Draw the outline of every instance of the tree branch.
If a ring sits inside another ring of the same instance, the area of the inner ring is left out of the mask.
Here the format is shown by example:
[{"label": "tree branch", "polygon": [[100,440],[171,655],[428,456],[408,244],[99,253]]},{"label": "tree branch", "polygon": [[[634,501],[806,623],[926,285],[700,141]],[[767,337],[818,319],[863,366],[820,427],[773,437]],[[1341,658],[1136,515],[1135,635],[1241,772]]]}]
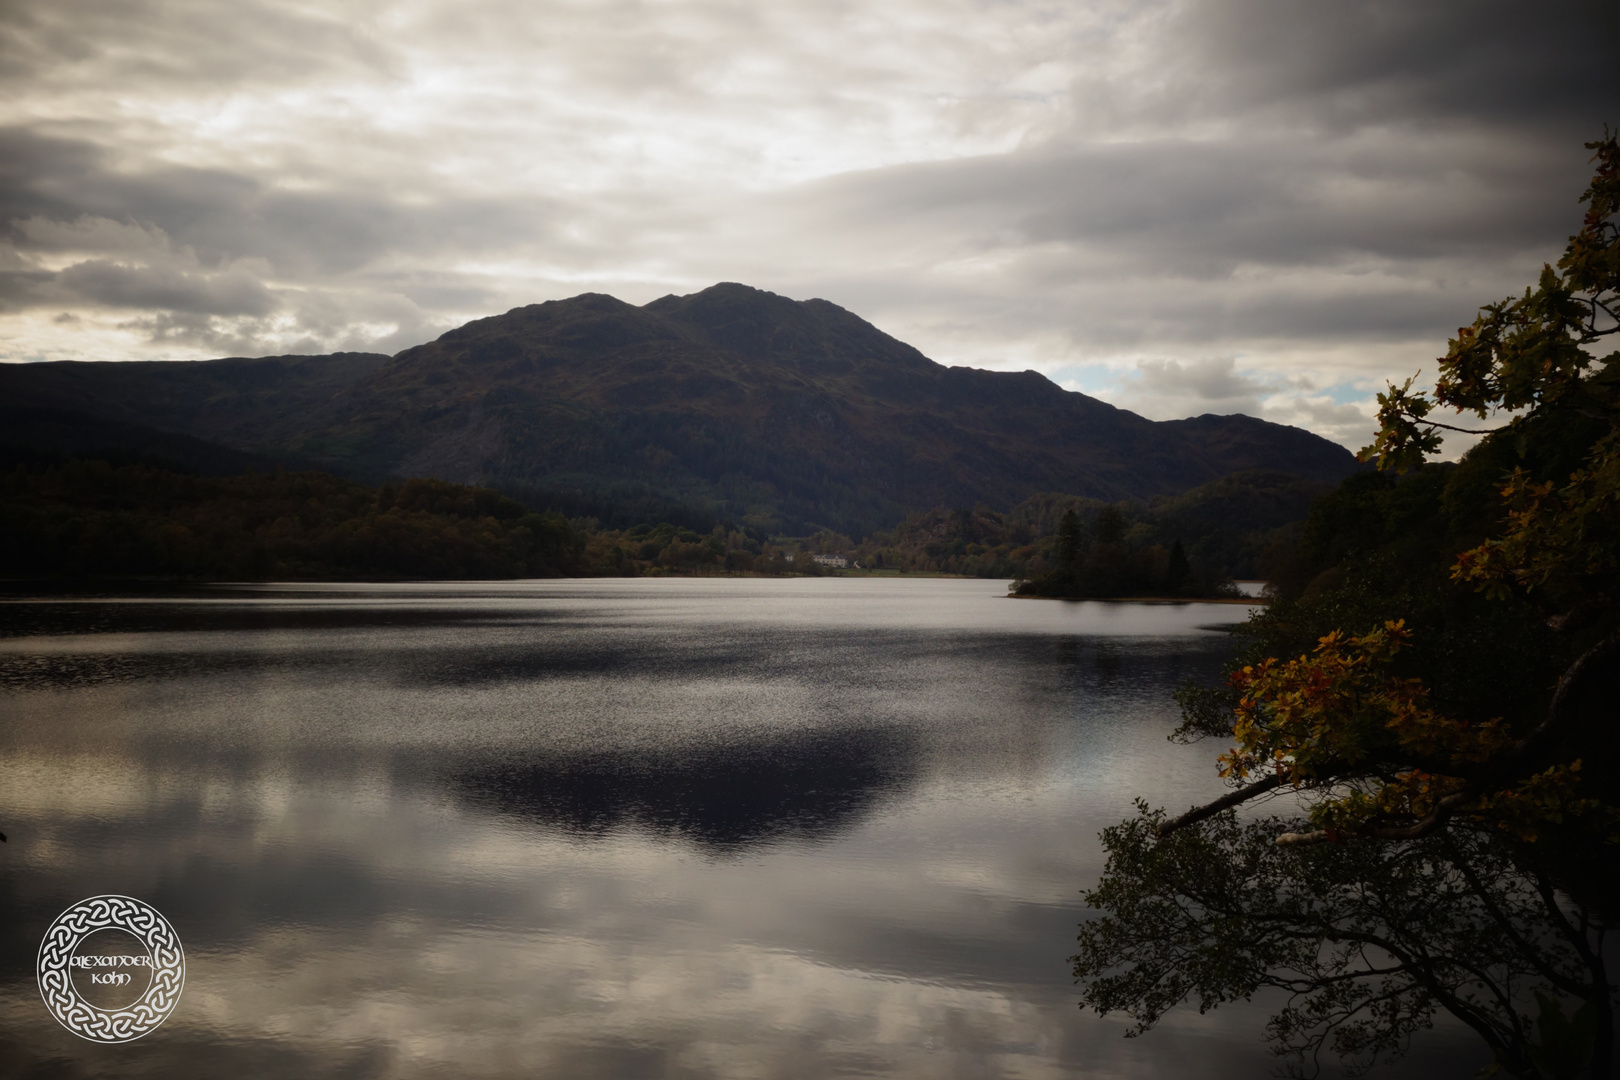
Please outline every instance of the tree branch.
[{"label": "tree branch", "polygon": [[1275,773],[1255,783],[1236,790],[1209,803],[1191,809],[1185,813],[1162,823],[1157,827],[1156,834],[1161,839],[1186,826],[1200,821],[1278,787],[1283,782],[1280,774]]},{"label": "tree branch", "polygon": [[1508,429],[1511,424],[1487,429],[1470,429],[1447,424],[1425,418],[1412,417],[1413,422],[1431,427],[1441,428],[1455,432],[1480,435],[1497,433]]},{"label": "tree branch", "polygon": [[[1571,297],[1572,301],[1588,305],[1591,310],[1591,322],[1582,328],[1584,332],[1594,338],[1614,333],[1620,329],[1620,316],[1603,301],[1599,300],[1595,297],[1585,297],[1577,296]],[[1617,324],[1603,330],[1597,329],[1597,317],[1600,310]]]},{"label": "tree branch", "polygon": [[1518,742],[1506,757],[1510,761],[1539,754],[1564,735],[1577,719],[1580,696],[1589,680],[1611,669],[1603,663],[1614,653],[1620,652],[1620,631],[1616,631],[1595,645],[1575,660],[1559,679],[1546,717],[1538,727]]},{"label": "tree branch", "polygon": [[1371,826],[1347,833],[1318,830],[1307,832],[1290,832],[1279,835],[1275,842],[1280,846],[1303,846],[1333,841],[1339,838],[1353,835],[1392,841],[1417,839],[1432,833],[1445,823],[1466,802],[1476,796],[1477,792],[1467,789],[1439,800],[1431,813],[1419,820],[1408,825],[1394,826]]},{"label": "tree branch", "polygon": [[[1478,900],[1508,938],[1518,949],[1524,960],[1557,988],[1572,995],[1581,996],[1587,991],[1584,985],[1557,970],[1547,960],[1542,950],[1525,938],[1513,921],[1501,908],[1465,858],[1453,850],[1451,858]],[[1553,917],[1561,919],[1561,911],[1553,911]]]}]

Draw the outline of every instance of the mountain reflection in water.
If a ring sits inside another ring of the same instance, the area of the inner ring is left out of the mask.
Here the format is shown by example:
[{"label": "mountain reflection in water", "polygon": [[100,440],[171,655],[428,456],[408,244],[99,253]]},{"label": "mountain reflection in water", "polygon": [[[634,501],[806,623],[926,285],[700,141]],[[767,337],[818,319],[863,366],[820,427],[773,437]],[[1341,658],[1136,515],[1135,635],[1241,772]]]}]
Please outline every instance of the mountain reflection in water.
[{"label": "mountain reflection in water", "polygon": [[783,839],[814,840],[829,838],[853,826],[883,800],[897,796],[919,769],[907,737],[889,731],[852,729],[806,733],[775,742],[708,748],[674,756],[651,752],[635,755],[522,758],[483,765],[456,775],[455,783],[469,801],[580,836],[602,835],[632,825],[658,835],[684,838],[705,849],[720,852]]},{"label": "mountain reflection in water", "polygon": [[[1126,815],[1136,794],[1178,807],[1218,791],[1209,747],[1168,744],[1178,682],[1216,673],[1231,643],[1206,627],[1243,617],[1243,607],[1006,601],[993,581],[819,579],[537,582],[485,585],[235,587],[0,604],[0,882],[0,1075],[398,1077],[1258,1076],[1273,1068],[1259,1041],[1265,1003],[1177,1013],[1144,1039],[1123,1041],[1124,1022],[1079,1014],[1067,968],[1084,889],[1100,871],[1096,831]],[[41,1007],[32,972],[42,931],[68,903],[109,891],[139,897],[160,909],[184,940],[189,974],[180,1007],[156,1033],[119,1047],[86,1044],[57,1025]],[[1467,1041],[1442,1031],[1397,1075],[1468,1076],[1480,1064]]]}]

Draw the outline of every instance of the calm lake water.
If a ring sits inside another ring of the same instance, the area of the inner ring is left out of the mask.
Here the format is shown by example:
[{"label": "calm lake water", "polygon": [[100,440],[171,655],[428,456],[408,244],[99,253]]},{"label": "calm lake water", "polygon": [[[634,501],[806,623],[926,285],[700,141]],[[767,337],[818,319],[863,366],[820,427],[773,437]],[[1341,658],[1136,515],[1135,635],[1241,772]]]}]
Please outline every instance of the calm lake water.
[{"label": "calm lake water", "polygon": [[[1266,1012],[1257,1005],[1178,1013],[1142,1039],[1123,1040],[1124,1020],[1079,1013],[1066,959],[1101,864],[1096,832],[1128,814],[1135,795],[1178,809],[1223,790],[1210,767],[1215,747],[1168,744],[1178,682],[1217,673],[1246,607],[1009,601],[1000,581],[675,579],[462,584],[214,587],[161,598],[0,602],[0,897],[0,1070],[4,1075],[202,1077],[1254,1077],[1277,1066],[1258,1041]],[[171,921],[186,947],[187,984],[178,1008],[158,1031],[124,1046],[87,1043],[60,1027],[42,1007],[33,970],[44,929],[69,903],[108,892],[144,899]],[[1484,1062],[1470,1043],[1437,1033],[1405,1073],[1467,1077]]]}]

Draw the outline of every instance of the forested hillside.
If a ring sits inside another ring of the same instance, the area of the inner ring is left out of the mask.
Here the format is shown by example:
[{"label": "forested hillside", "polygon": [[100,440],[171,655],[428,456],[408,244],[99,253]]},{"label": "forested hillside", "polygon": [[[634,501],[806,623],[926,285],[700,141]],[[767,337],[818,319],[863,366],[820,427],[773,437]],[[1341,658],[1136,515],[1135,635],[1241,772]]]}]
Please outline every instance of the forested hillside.
[{"label": "forested hillside", "polygon": [[151,431],[144,441],[184,435],[296,468],[317,468],[366,483],[417,476],[525,493],[522,498],[608,521],[592,507],[678,507],[764,533],[804,536],[824,528],[857,537],[892,528],[912,512],[983,504],[998,514],[1041,492],[1057,491],[1109,502],[1169,497],[1246,469],[1283,469],[1312,481],[1333,482],[1356,468],[1347,450],[1308,432],[1243,416],[1208,416],[1159,423],[1059,387],[1040,375],[942,366],[840,307],[820,300],[799,302],[742,285],[726,284],[637,307],[596,293],[525,307],[473,322],[392,358],[368,354],[225,359],[200,363],[0,364],[0,395],[10,407],[79,418],[88,444],[106,422]]},{"label": "forested hillside", "polygon": [[7,577],[156,577],[248,580],[362,578],[468,579],[549,576],[577,572],[583,540],[558,514],[537,514],[492,491],[418,479],[370,488],[321,473],[280,473],[206,477],[146,463],[115,464],[101,459],[75,459],[18,464],[0,474],[0,562]]},{"label": "forested hillside", "polygon": [[[681,521],[663,520],[671,504],[602,506],[621,516],[610,524],[591,514],[567,518],[553,506],[487,489],[421,478],[368,486],[310,470],[204,474],[166,457],[126,452],[68,456],[13,447],[0,450],[0,552],[8,577],[148,577],[238,579],[434,578],[459,579],[674,573],[826,573],[814,556],[836,554],[863,571],[955,574],[1007,580],[1040,577],[1062,565],[1060,526],[1066,512],[1075,512],[1081,553],[1112,544],[1149,573],[1093,590],[1094,595],[1167,594],[1162,579],[1174,550],[1188,561],[1181,583],[1206,593],[1231,576],[1251,576],[1271,551],[1298,533],[1318,485],[1278,473],[1238,474],[1172,499],[1114,504],[1065,495],[1037,495],[1003,514],[981,507],[915,512],[896,528],[856,540],[827,530],[804,538],[772,537],[687,510]],[[210,458],[208,444],[164,444],[154,449]]]}]

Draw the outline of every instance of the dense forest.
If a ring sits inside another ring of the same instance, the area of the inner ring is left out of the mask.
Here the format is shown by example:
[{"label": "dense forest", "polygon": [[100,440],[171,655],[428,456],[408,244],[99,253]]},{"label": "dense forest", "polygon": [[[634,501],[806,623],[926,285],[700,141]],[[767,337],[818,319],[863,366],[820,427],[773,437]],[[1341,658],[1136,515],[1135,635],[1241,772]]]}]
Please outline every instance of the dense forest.
[{"label": "dense forest", "polygon": [[804,539],[803,547],[817,554],[841,554],[869,569],[941,573],[1015,580],[1024,595],[1115,597],[1133,595],[1221,595],[1230,579],[1267,577],[1275,565],[1286,570],[1313,499],[1333,490],[1333,486],[1272,469],[1236,473],[1174,497],[1112,503],[1054,492],[1033,496],[1004,513],[982,506],[911,513],[899,526],[858,541],[826,531]]},{"label": "dense forest", "polygon": [[1167,548],[1162,545],[1127,544],[1124,517],[1116,507],[1106,506],[1100,509],[1089,533],[1083,528],[1077,510],[1065,510],[1056,531],[1050,561],[1055,566],[1029,580],[1014,582],[1015,595],[1069,598],[1102,598],[1136,596],[1185,597],[1238,596],[1233,583],[1209,572],[1206,563],[1194,568],[1179,537]]},{"label": "dense forest", "polygon": [[[591,498],[557,499],[544,492],[495,490],[417,478],[369,486],[319,472],[264,469],[221,475],[199,473],[193,461],[117,452],[52,453],[13,447],[0,455],[0,549],[9,577],[138,577],[239,579],[483,579],[576,575],[828,573],[816,556],[841,556],[852,570],[1046,580],[1075,564],[1124,568],[1053,592],[1060,595],[1210,595],[1232,576],[1252,576],[1289,546],[1320,483],[1274,472],[1239,473],[1175,498],[1114,504],[1058,494],[1036,496],[1003,513],[984,507],[915,512],[895,528],[858,541],[827,530],[802,538],[767,537],[673,503]],[[613,527],[594,514],[565,517],[557,505],[606,515]]]},{"label": "dense forest", "polygon": [[495,490],[419,478],[369,487],[323,473],[275,471],[209,477],[161,461],[32,454],[13,451],[11,468],[0,470],[0,555],[9,578],[335,579],[500,579],[578,575],[745,572],[822,574],[804,545],[778,545],[718,524],[705,534],[666,522],[605,531],[593,518],[570,521],[555,511],[537,511]]},{"label": "dense forest", "polygon": [[[1137,816],[1103,832],[1109,863],[1086,901],[1100,914],[1082,927],[1074,968],[1086,1007],[1131,1015],[1138,1035],[1183,1001],[1206,1009],[1272,991],[1268,1037],[1298,1070],[1316,1070],[1330,1053],[1363,1070],[1397,1058],[1444,1012],[1479,1036],[1481,1072],[1539,1080],[1616,1075],[1616,992],[1610,931],[1620,916],[1620,351],[1598,357],[1590,348],[1620,330],[1620,141],[1590,143],[1599,165],[1580,232],[1526,293],[1489,305],[1451,341],[1431,397],[1408,382],[1381,395],[1380,433],[1364,454],[1380,471],[1352,477],[1313,506],[1293,546],[1274,560],[1275,603],[1252,619],[1223,686],[1185,688],[1180,738],[1224,744],[1213,764],[1232,787],[1226,796],[1177,815],[1140,800]],[[1455,466],[1431,462],[1447,431],[1464,427],[1485,435]],[[1474,415],[1473,425],[1435,420],[1436,406]]]},{"label": "dense forest", "polygon": [[577,564],[583,540],[560,515],[535,513],[493,491],[418,479],[371,488],[317,472],[248,473],[234,476],[203,476],[153,464],[76,458],[16,465],[0,475],[0,553],[9,576],[139,576],[240,579],[405,578],[465,579],[555,575],[571,571]]}]

